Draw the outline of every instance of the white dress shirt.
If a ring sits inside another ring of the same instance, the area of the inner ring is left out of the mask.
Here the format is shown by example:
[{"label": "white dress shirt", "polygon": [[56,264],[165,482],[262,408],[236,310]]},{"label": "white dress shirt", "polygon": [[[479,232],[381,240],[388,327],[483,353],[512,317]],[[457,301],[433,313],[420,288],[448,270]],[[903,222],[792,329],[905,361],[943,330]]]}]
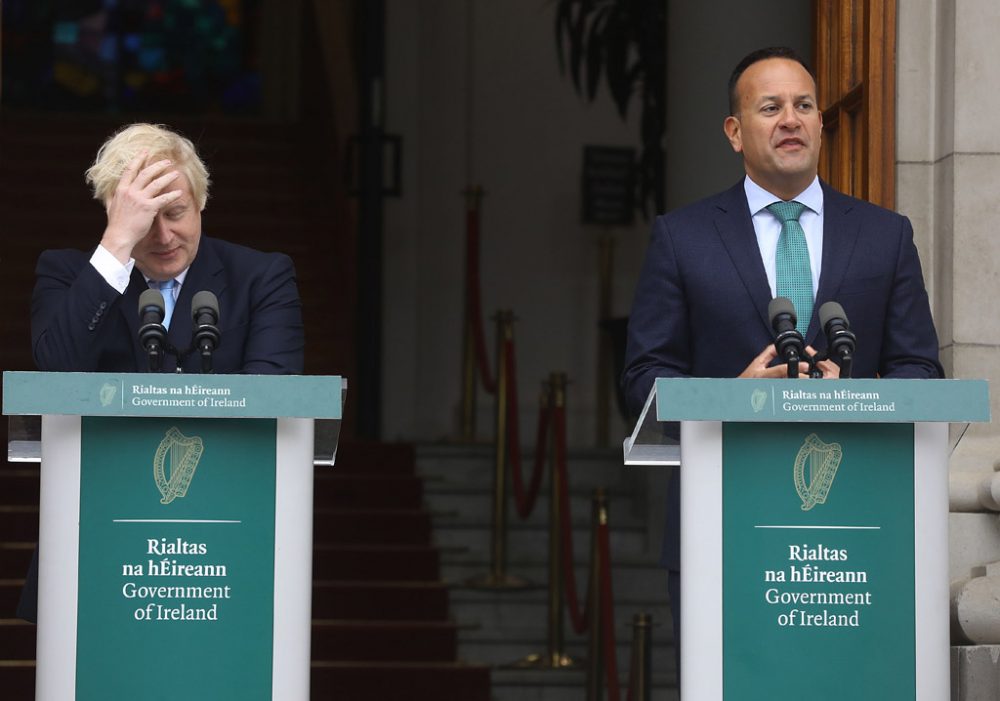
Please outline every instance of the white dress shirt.
[{"label": "white dress shirt", "polygon": [[[91,264],[108,283],[122,295],[127,289],[132,271],[135,265],[135,261],[132,257],[123,265],[117,258],[101,245],[98,245],[90,260]],[[178,299],[180,290],[189,268],[175,276],[176,284],[173,289],[174,300]],[[151,278],[146,278],[147,285],[150,283]]]}]

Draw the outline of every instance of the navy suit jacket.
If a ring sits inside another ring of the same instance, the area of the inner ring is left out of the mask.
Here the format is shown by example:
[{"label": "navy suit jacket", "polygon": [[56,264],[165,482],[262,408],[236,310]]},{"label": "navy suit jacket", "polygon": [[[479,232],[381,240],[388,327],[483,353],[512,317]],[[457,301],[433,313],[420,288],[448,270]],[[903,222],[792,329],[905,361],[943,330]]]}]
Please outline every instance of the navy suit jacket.
[{"label": "navy suit jacket", "polygon": [[[773,339],[766,308],[772,297],[741,180],[731,189],[656,219],[630,316],[623,385],[630,412],[638,416],[657,377],[737,377]],[[824,197],[822,266],[814,310],[829,300],[840,302],[858,339],[852,377],[934,378],[944,376],[938,358],[938,343],[909,220],[901,215],[845,195],[822,183]],[[663,561],[670,569],[679,569],[679,491],[676,472],[670,488]],[[826,340],[814,311],[804,340],[818,351],[825,349]]]},{"label": "navy suit jacket", "polygon": [[[221,343],[213,355],[213,369],[215,373],[302,374],[304,342],[300,303],[292,261],[287,255],[263,252],[203,236],[178,297],[168,333],[170,344],[182,351],[190,347],[192,330],[191,301],[195,293],[208,289],[219,299]],[[138,298],[149,286],[136,268],[123,295],[109,285],[89,262],[92,253],[69,249],[43,251],[36,268],[36,282],[32,299],[32,346],[35,363],[41,371],[147,372],[148,359],[138,340]],[[37,553],[36,549],[18,607],[18,616],[34,622],[37,614]],[[201,357],[193,352],[181,365],[186,373],[200,373]],[[177,368],[174,357],[165,357],[162,372],[172,372]]]},{"label": "navy suit jacket", "polygon": [[[182,352],[190,347],[192,333],[191,300],[195,293],[205,290],[213,292],[219,300],[221,342],[212,359],[215,373],[302,374],[303,368],[304,338],[300,303],[292,261],[284,254],[258,252],[250,248],[203,236],[180,292],[168,332],[168,341]],[[138,298],[148,287],[141,273],[135,268],[124,295],[112,288],[88,262],[92,253],[69,249],[45,251],[38,260],[32,304],[32,347],[36,366],[42,371],[64,371],[147,372],[148,358],[138,341]],[[194,352],[181,364],[184,372],[200,373],[200,356]],[[172,372],[176,366],[173,357],[166,356],[163,371]]]}]

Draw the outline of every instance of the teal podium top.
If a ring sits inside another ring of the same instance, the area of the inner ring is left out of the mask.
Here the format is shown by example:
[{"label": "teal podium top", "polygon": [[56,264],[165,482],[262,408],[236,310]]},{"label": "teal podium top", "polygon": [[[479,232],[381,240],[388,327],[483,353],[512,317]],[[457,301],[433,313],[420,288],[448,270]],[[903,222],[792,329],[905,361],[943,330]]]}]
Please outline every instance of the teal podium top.
[{"label": "teal podium top", "polygon": [[676,378],[657,378],[633,433],[623,442],[625,465],[680,465],[679,442],[664,431],[661,422],[690,421],[715,421],[741,423],[825,422],[832,423],[857,423],[990,422],[989,382],[981,380],[878,379],[827,380]]},{"label": "teal podium top", "polygon": [[3,372],[3,415],[61,415],[137,417],[148,416],[221,418],[292,418],[341,419],[346,382],[339,376],[197,374]]},{"label": "teal podium top", "polygon": [[217,375],[192,374],[3,372],[3,414],[10,417],[8,460],[15,462],[40,462],[40,419],[35,417],[45,415],[147,417],[315,419],[315,465],[334,465],[348,381],[339,376],[248,375],[229,374]]},{"label": "teal podium top", "polygon": [[983,380],[868,379],[809,381],[742,379],[658,378],[655,384],[657,421],[689,421],[770,422],[803,421],[869,423],[959,422],[988,422],[990,418],[988,383]]}]

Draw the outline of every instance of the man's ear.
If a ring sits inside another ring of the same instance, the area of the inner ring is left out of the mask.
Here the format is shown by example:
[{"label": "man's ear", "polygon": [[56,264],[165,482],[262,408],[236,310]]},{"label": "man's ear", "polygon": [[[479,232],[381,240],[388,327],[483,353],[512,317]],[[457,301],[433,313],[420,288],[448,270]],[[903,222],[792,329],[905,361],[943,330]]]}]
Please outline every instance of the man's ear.
[{"label": "man's ear", "polygon": [[734,151],[737,153],[742,153],[742,145],[741,124],[737,117],[730,115],[724,121],[723,128],[725,135]]}]

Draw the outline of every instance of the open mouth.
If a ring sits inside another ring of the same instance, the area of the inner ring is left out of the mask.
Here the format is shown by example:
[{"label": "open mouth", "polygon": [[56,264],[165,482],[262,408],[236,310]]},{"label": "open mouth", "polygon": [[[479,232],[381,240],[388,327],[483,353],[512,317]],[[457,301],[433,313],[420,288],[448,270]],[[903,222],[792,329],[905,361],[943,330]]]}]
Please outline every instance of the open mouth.
[{"label": "open mouth", "polygon": [[805,144],[802,140],[793,138],[791,139],[785,139],[781,141],[777,144],[777,148],[782,149],[791,149],[804,148]]}]

